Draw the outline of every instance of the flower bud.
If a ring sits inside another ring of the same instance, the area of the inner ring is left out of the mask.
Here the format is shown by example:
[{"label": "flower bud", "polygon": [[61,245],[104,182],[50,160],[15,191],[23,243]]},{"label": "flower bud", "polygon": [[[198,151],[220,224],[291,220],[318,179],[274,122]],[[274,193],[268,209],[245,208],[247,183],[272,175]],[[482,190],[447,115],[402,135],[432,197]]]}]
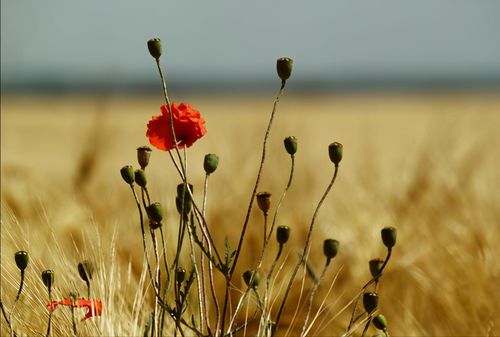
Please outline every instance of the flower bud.
[{"label": "flower bud", "polygon": [[291,76],[293,61],[291,58],[286,57],[282,57],[277,60],[277,71],[279,78],[283,81],[285,81]]},{"label": "flower bud", "polygon": [[277,240],[280,245],[284,245],[288,240],[290,235],[290,228],[287,226],[279,226],[277,227],[276,236]]},{"label": "flower bud", "polygon": [[147,181],[146,177],[145,172],[143,169],[139,169],[135,171],[135,182],[141,187],[146,187]]},{"label": "flower bud", "polygon": [[[252,272],[254,271],[248,270],[243,273],[243,278],[247,286],[248,286],[255,289],[256,288],[257,288],[260,282],[260,275],[258,271]],[[252,276],[253,273],[253,278]]]},{"label": "flower bud", "polygon": [[159,59],[162,54],[162,50],[161,41],[159,38],[153,38],[149,40],[148,40],[147,44],[149,52],[150,52],[151,56],[157,60]]},{"label": "flower bud", "polygon": [[162,221],[163,217],[163,213],[161,205],[159,202],[155,202],[146,207],[146,212],[149,218],[152,222],[159,223]]},{"label": "flower bud", "polygon": [[330,160],[336,165],[334,166],[338,166],[338,165],[342,159],[343,153],[343,145],[337,142],[336,142],[329,144],[329,150],[328,148]]},{"label": "flower bud", "polygon": [[271,202],[270,200],[271,194],[272,193],[267,192],[261,192],[256,195],[258,205],[261,210],[264,214],[266,217],[270,208]]},{"label": "flower bud", "polygon": [[133,167],[129,165],[125,165],[127,166],[122,167],[120,171],[121,175],[123,179],[127,184],[131,184],[134,183],[135,176],[134,173]]},{"label": "flower bud", "polygon": [[176,271],[175,278],[176,282],[178,283],[182,283],[184,281],[186,273],[185,269],[181,267],[178,267]]},{"label": "flower bud", "polygon": [[204,158],[204,162],[203,166],[206,173],[208,175],[212,173],[217,169],[219,162],[219,157],[215,154],[206,154]]},{"label": "flower bud", "polygon": [[384,330],[387,328],[387,322],[384,316],[380,314],[376,316],[372,319],[373,326],[374,325],[377,329]]},{"label": "flower bud", "polygon": [[92,278],[94,271],[94,266],[92,262],[88,260],[84,260],[78,264],[78,270],[79,274],[82,279],[83,280],[88,283]]},{"label": "flower bud", "polygon": [[297,152],[297,148],[298,144],[297,142],[297,138],[293,136],[289,136],[284,139],[284,145],[287,152],[289,154],[292,156]]},{"label": "flower bud", "polygon": [[390,249],[396,244],[397,232],[396,228],[392,227],[386,227],[381,230],[381,234],[382,240],[385,246],[389,249]]},{"label": "flower bud", "polygon": [[379,276],[382,270],[382,267],[385,261],[379,258],[376,258],[369,261],[369,267],[372,277],[376,277]]},{"label": "flower bud", "polygon": [[377,307],[378,305],[378,294],[374,292],[363,293],[363,304],[366,312],[369,313],[373,312]]},{"label": "flower bud", "polygon": [[326,258],[330,260],[336,256],[338,252],[339,245],[339,241],[332,239],[326,239],[325,241],[324,239],[323,250],[324,254]]},{"label": "flower bud", "polygon": [[52,270],[46,270],[42,272],[41,277],[44,284],[48,289],[49,291],[50,292],[52,285],[54,282],[54,271]]},{"label": "flower bud", "polygon": [[137,148],[137,156],[138,162],[140,166],[143,170],[148,166],[151,154],[152,151],[150,147],[146,146],[142,146],[142,147]]},{"label": "flower bud", "polygon": [[29,260],[29,256],[27,252],[25,251],[19,251],[15,253],[15,261],[18,268],[22,271],[24,271],[27,267]]}]

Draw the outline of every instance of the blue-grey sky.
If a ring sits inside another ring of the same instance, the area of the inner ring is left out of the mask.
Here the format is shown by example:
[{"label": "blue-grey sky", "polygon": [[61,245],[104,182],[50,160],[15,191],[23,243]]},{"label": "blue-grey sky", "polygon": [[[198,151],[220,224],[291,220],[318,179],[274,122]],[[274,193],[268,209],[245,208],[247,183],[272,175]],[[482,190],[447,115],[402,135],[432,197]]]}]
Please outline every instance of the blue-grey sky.
[{"label": "blue-grey sky", "polygon": [[157,80],[153,61],[147,52],[146,41],[151,37],[160,37],[164,43],[163,63],[171,80],[205,83],[267,82],[275,79],[275,58],[282,56],[294,58],[294,76],[296,81],[315,82],[370,80],[485,79],[500,81],[500,1],[421,0],[417,1],[315,1],[268,0],[264,1],[218,1],[186,0],[182,1],[92,0],[79,1],[59,0],[1,0],[1,78],[4,89],[15,84],[54,82],[65,85],[82,84],[142,84]]}]

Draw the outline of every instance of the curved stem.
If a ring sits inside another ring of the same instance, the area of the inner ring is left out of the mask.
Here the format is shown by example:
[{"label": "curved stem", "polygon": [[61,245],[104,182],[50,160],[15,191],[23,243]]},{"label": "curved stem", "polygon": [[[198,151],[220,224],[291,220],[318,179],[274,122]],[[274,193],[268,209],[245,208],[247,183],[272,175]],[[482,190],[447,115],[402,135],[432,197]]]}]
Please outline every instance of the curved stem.
[{"label": "curved stem", "polygon": [[334,173],[330,183],[325,191],[318,204],[312,218],[307,237],[306,241],[300,260],[296,265],[289,280],[285,294],[283,299],[276,319],[276,323],[273,328],[272,335],[273,336],[279,325],[279,321],[280,319],[293,282],[295,278],[299,268],[303,262],[306,255],[309,249],[310,244],[313,230],[317,215],[323,203],[330,191],[336,179],[338,172],[338,165],[335,165]]},{"label": "curved stem", "polygon": [[234,260],[228,276],[226,279],[226,287],[224,303],[222,314],[222,320],[221,329],[224,330],[224,325],[228,302],[229,294],[229,289],[231,282],[232,277],[234,273],[239,257],[250,217],[251,212],[261,177],[262,171],[266,157],[266,149],[267,143],[279,100],[282,95],[283,95],[286,81],[282,81],[280,89],[274,103],[270,118],[264,138],[263,143],[261,160],[253,190],[250,199],[241,233]]},{"label": "curved stem", "polygon": [[325,274],[329,265],[330,265],[331,259],[327,259],[324,267],[317,281],[314,285],[309,297],[308,307],[306,317],[303,326],[301,336],[306,336],[310,328],[307,328],[307,326],[312,308],[313,302],[314,297]]}]

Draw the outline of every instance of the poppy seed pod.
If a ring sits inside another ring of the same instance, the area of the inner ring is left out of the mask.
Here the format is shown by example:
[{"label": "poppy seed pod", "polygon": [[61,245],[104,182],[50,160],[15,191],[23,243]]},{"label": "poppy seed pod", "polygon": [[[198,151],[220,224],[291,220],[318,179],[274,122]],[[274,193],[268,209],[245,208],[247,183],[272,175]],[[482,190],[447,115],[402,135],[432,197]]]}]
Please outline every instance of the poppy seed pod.
[{"label": "poppy seed pod", "polygon": [[135,179],[135,176],[134,171],[132,166],[128,165],[122,167],[120,171],[122,177],[124,181],[128,184],[133,184]]},{"label": "poppy seed pod", "polygon": [[46,270],[42,272],[41,277],[44,284],[48,289],[49,291],[50,292],[52,285],[54,282],[54,271],[52,270]]},{"label": "poppy seed pod", "polygon": [[18,268],[22,271],[24,271],[27,267],[29,260],[29,256],[27,252],[25,251],[19,251],[15,253],[15,262]]},{"label": "poppy seed pod", "polygon": [[290,235],[290,228],[287,226],[279,226],[277,227],[276,236],[277,240],[280,245],[284,245],[288,240]]},{"label": "poppy seed pod", "polygon": [[337,255],[339,246],[339,241],[338,241],[334,239],[326,239],[325,241],[324,239],[323,250],[324,254],[327,259],[331,259],[335,257]]},{"label": "poppy seed pod", "polygon": [[177,196],[176,199],[176,207],[179,214],[183,214],[186,215],[190,213],[192,206],[191,200],[189,198],[184,198],[184,203],[182,198]]},{"label": "poppy seed pod", "polygon": [[389,249],[390,249],[396,244],[397,232],[396,228],[392,227],[386,227],[381,230],[381,234],[382,240],[385,246]]},{"label": "poppy seed pod", "polygon": [[178,267],[176,271],[175,278],[177,283],[182,283],[184,281],[186,273],[185,269],[181,267]]},{"label": "poppy seed pod", "polygon": [[[184,183],[182,183],[177,185],[177,196],[180,197],[185,196],[189,196],[189,192]],[[194,193],[193,186],[192,184],[189,184],[189,191],[190,189],[192,193]]]},{"label": "poppy seed pod", "polygon": [[159,202],[155,202],[146,207],[146,211],[149,218],[152,222],[159,223],[162,221],[163,217],[163,213],[161,205]]},{"label": "poppy seed pod", "polygon": [[206,173],[208,175],[212,173],[217,169],[219,162],[219,157],[215,154],[207,154],[206,156],[205,154],[203,166]]},{"label": "poppy seed pod", "polygon": [[292,59],[287,57],[284,57],[277,59],[277,72],[279,77],[282,81],[286,81],[291,75],[293,63]]},{"label": "poppy seed pod", "polygon": [[379,276],[382,270],[382,267],[385,261],[379,258],[376,258],[369,261],[369,267],[372,277],[376,277]]},{"label": "poppy seed pod", "polygon": [[387,322],[384,316],[380,314],[376,316],[372,319],[373,326],[374,325],[377,329],[384,330],[387,328]]},{"label": "poppy seed pod", "polygon": [[139,169],[135,171],[135,182],[141,187],[146,187],[147,181],[146,177],[145,172],[143,169]]},{"label": "poppy seed pod", "polygon": [[336,165],[334,166],[338,166],[338,165],[342,159],[343,155],[343,145],[337,142],[335,142],[330,144],[328,149],[329,153],[330,160]]},{"label": "poppy seed pod", "polygon": [[363,304],[366,312],[369,313],[373,312],[377,307],[378,305],[378,294],[374,292],[363,293]]},{"label": "poppy seed pod", "polygon": [[146,146],[142,146],[142,147],[137,148],[137,159],[140,166],[143,170],[148,166],[151,154],[152,151],[150,147]]},{"label": "poppy seed pod", "polygon": [[270,202],[271,193],[267,192],[258,192],[256,196],[258,205],[262,212],[267,216],[269,209],[270,209],[271,201]]},{"label": "poppy seed pod", "polygon": [[297,138],[293,136],[289,136],[284,139],[284,145],[287,152],[289,154],[292,156],[297,152],[297,148],[298,144],[297,142]]},{"label": "poppy seed pod", "polygon": [[92,262],[88,260],[84,260],[78,264],[78,270],[79,274],[82,279],[83,280],[88,283],[92,278],[94,271],[94,266]]},{"label": "poppy seed pod", "polygon": [[159,38],[153,38],[149,40],[148,40],[147,44],[149,52],[150,52],[151,56],[157,60],[159,59],[162,54],[162,50],[161,41]]},{"label": "poppy seed pod", "polygon": [[[260,275],[258,271],[252,272],[254,271],[248,270],[243,273],[243,278],[244,280],[246,285],[254,289],[258,287],[260,282]],[[253,273],[253,278],[252,276]]]}]

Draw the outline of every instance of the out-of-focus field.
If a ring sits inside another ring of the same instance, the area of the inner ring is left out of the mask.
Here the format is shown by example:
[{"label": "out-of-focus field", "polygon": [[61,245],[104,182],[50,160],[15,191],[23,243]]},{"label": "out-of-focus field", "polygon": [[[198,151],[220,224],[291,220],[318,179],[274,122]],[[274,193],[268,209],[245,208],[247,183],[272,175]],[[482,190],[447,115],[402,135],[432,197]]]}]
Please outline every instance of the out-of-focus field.
[{"label": "out-of-focus field", "polygon": [[[322,242],[327,236],[341,241],[340,251],[317,294],[316,309],[325,297],[327,309],[320,316],[311,334],[318,336],[340,335],[349,321],[347,311],[334,318],[369,278],[368,259],[385,255],[379,232],[385,225],[398,227],[398,241],[380,286],[380,310],[389,321],[389,332],[394,336],[438,336],[500,335],[500,203],[497,198],[500,191],[500,93],[483,93],[306,95],[290,91],[281,99],[269,143],[268,156],[260,189],[272,192],[276,202],[287,181],[290,162],[282,144],[283,137],[294,134],[299,140],[294,181],[278,217],[278,223],[292,227],[292,241],[286,248],[287,260],[277,282],[287,279],[287,271],[297,260],[296,251],[303,241],[315,207],[334,171],[326,149],[333,140],[344,144],[344,156],[337,181],[320,212],[309,259],[317,273],[323,267]],[[1,104],[2,298],[10,309],[19,282],[12,256],[16,250],[28,250],[31,257],[24,297],[15,309],[22,315],[16,326],[29,335],[46,331],[45,294],[39,272],[50,267],[56,271],[55,297],[66,296],[74,288],[83,293],[85,288],[76,271],[78,261],[89,257],[99,262],[100,270],[95,291],[106,307],[95,328],[104,335],[141,335],[149,302],[136,294],[142,265],[142,249],[136,209],[129,188],[123,183],[118,170],[127,163],[137,167],[135,147],[147,145],[146,124],[151,116],[159,113],[160,97],[101,96],[3,96]],[[195,187],[195,196],[201,199],[204,174],[201,161],[207,152],[220,155],[220,167],[210,178],[207,219],[220,245],[226,234],[235,248],[260,160],[262,139],[274,98],[271,93],[267,96],[209,96],[177,97],[176,101],[188,101],[205,117],[208,134],[188,150],[188,172]],[[163,203],[167,214],[168,241],[173,249],[176,233],[175,186],[180,182],[167,154],[154,150],[147,172],[152,198]],[[255,208],[237,274],[251,267],[261,246],[262,218]],[[300,291],[300,281],[294,290],[283,323],[290,323]],[[55,331],[63,331],[69,316],[61,310],[54,316]],[[338,278],[327,298],[329,285],[338,272]],[[235,277],[235,287],[242,287],[240,277]],[[302,319],[289,334],[296,335]],[[311,281],[305,277],[305,290],[310,289]],[[6,325],[2,318],[2,335],[6,334]],[[274,256],[277,246],[271,246],[270,256]]]}]

